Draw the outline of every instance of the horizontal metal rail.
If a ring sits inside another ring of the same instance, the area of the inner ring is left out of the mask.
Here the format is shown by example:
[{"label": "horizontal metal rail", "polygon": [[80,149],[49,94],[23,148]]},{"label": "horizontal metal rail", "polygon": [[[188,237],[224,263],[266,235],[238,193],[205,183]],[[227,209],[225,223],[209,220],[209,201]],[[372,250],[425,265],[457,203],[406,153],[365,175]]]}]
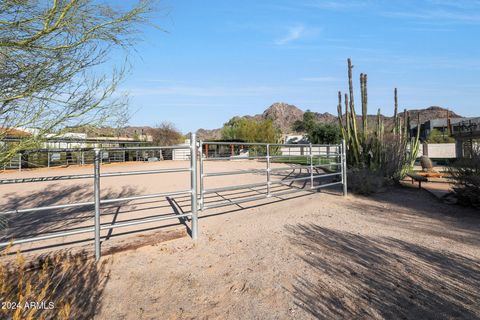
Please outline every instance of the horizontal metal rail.
[{"label": "horizontal metal rail", "polygon": [[229,160],[227,161],[236,160],[251,160],[266,159],[266,156],[226,156],[224,157],[212,157],[202,159],[205,161],[224,160]]},{"label": "horizontal metal rail", "polygon": [[318,189],[332,186],[336,185],[340,185],[344,183],[341,181],[337,181],[339,182],[334,182],[320,185],[313,187],[316,189]]},{"label": "horizontal metal rail", "polygon": [[229,191],[243,189],[253,188],[258,187],[265,186],[268,184],[265,182],[260,182],[262,183],[248,184],[240,185],[225,187],[221,188],[207,189],[203,190],[202,194],[218,193],[216,192]]},{"label": "horizontal metal rail", "polygon": [[[0,184],[12,184],[27,183],[42,182],[61,181],[66,180],[85,179],[89,179],[94,178],[94,174],[80,174],[78,175],[54,176],[38,177],[28,178],[10,179],[6,179],[0,180]],[[171,169],[162,169],[156,170],[136,171],[116,172],[104,173],[100,174],[100,177],[112,177],[121,176],[138,175],[153,174],[172,173],[185,172],[189,172],[192,170],[189,168],[173,168]]]},{"label": "horizontal metal rail", "polygon": [[169,192],[161,193],[145,195],[136,196],[120,198],[110,199],[105,199],[100,201],[101,204],[107,204],[117,202],[122,202],[136,200],[154,198],[163,197],[167,197],[179,195],[184,195],[191,194],[191,190],[183,190],[185,191],[181,191]]},{"label": "horizontal metal rail", "polygon": [[[75,235],[94,231],[94,227],[92,226],[69,231],[52,233],[37,237],[14,240],[7,242],[1,242],[0,247],[25,243],[35,242],[57,238],[62,237]],[[100,226],[100,230],[105,230],[136,225],[154,222],[192,216],[191,211],[190,213],[180,214],[174,214],[161,216],[153,218],[147,218],[139,219],[132,221],[124,222],[120,222],[112,224],[103,224]]]},{"label": "horizontal metal rail", "polygon": [[272,146],[279,147],[277,146],[284,147],[304,147],[309,148],[310,146],[315,147],[337,147],[337,145],[319,144],[290,144],[268,143],[262,143],[240,142],[229,142],[211,141],[213,142],[207,141],[202,141],[203,146],[204,145],[226,145],[255,146],[262,146],[266,147],[267,145]]},{"label": "horizontal metal rail", "polygon": [[237,200],[226,200],[218,202],[216,202],[212,204],[208,204],[203,207],[203,209],[209,209],[214,208],[231,205],[234,205],[242,203],[255,201],[269,198],[265,195],[258,195],[260,196],[255,196]]},{"label": "horizontal metal rail", "polygon": [[130,226],[148,223],[161,221],[186,217],[191,217],[193,213],[187,213],[183,214],[174,214],[162,216],[152,218],[148,218],[138,219],[133,221],[114,223],[116,224],[105,224],[101,225],[100,229],[103,230],[111,229]]},{"label": "horizontal metal rail", "polygon": [[265,199],[269,199],[273,197],[276,197],[288,194],[296,193],[301,192],[307,192],[311,193],[311,191],[306,189],[300,189],[294,188],[296,189],[291,189],[284,191],[278,192],[274,192],[269,194],[267,193],[257,196],[247,197],[236,200],[226,200],[212,203],[208,203],[204,208],[205,209],[209,209],[221,207],[226,206],[235,205],[243,203],[256,201]]},{"label": "horizontal metal rail", "polygon": [[94,201],[90,201],[88,202],[72,203],[68,204],[64,204],[48,206],[30,208],[22,209],[18,209],[1,212],[0,211],[0,215],[22,214],[23,213],[34,212],[50,210],[64,209],[69,208],[86,206],[90,206],[94,204]]},{"label": "horizontal metal rail", "polygon": [[94,231],[94,227],[86,227],[88,228],[83,228],[69,231],[61,232],[54,233],[36,237],[31,238],[19,239],[18,240],[14,239],[8,242],[4,242],[0,243],[0,247],[4,247],[4,246],[20,244],[26,243],[35,242],[46,240],[62,237],[70,236]]},{"label": "horizontal metal rail", "polygon": [[[66,204],[38,207],[12,210],[8,211],[0,212],[0,215],[20,214],[23,213],[51,210],[63,209],[75,207],[90,206],[94,205],[96,203],[93,201],[88,201],[90,202],[85,202]],[[100,204],[106,204],[118,202],[122,202],[135,200],[155,198],[162,197],[167,197],[179,195],[186,195],[191,193],[190,189],[183,191],[169,192],[153,194],[112,199],[106,199],[100,200]]]},{"label": "horizontal metal rail", "polygon": [[237,175],[255,173],[261,173],[266,172],[267,169],[252,169],[250,170],[241,170],[235,171],[221,172],[209,173],[205,173],[204,172],[203,177],[213,177],[229,175]]},{"label": "horizontal metal rail", "polygon": [[79,175],[75,175],[57,176],[37,177],[27,178],[9,179],[6,179],[0,180],[0,184],[13,184],[26,183],[56,181],[70,180],[81,179],[87,179],[92,178],[95,176],[92,174],[83,174]]},{"label": "horizontal metal rail", "polygon": [[102,151],[126,151],[133,150],[131,151],[142,150],[163,150],[184,149],[189,149],[192,147],[189,145],[175,145],[173,146],[153,146],[149,147],[145,146],[139,147],[122,147],[102,148]]},{"label": "horizontal metal rail", "polygon": [[[296,165],[288,167],[270,168],[270,171],[283,171],[301,169],[310,169],[311,167],[312,166],[300,165]],[[341,165],[338,163],[330,163],[332,164],[328,164],[314,165],[313,168],[323,168],[327,166]]]},{"label": "horizontal metal rail", "polygon": [[[203,194],[208,194],[221,192],[226,191],[230,191],[235,190],[252,188],[256,187],[267,186],[268,182],[260,182],[262,183],[248,184],[231,186],[211,189],[207,189],[203,190]],[[308,177],[294,178],[286,180],[284,180],[270,181],[270,184],[283,184],[298,181],[306,180],[311,179],[311,178],[310,174]],[[315,179],[340,175],[343,173],[339,172],[337,173],[326,174],[318,175],[314,175],[313,178]]]},{"label": "horizontal metal rail", "polygon": [[334,176],[343,174],[341,172],[337,172],[337,173],[328,174],[316,175],[310,176],[312,175],[304,176],[306,177],[294,178],[285,180],[271,181],[271,184],[281,184],[293,182],[298,181],[308,180],[312,178],[315,179],[326,177]]},{"label": "horizontal metal rail", "polygon": [[336,153],[323,153],[315,152],[311,155],[310,153],[306,153],[302,155],[298,154],[292,154],[278,155],[270,156],[270,158],[275,159],[277,158],[282,159],[294,158],[305,157],[309,158],[309,157],[313,155],[314,158],[318,157],[331,158],[340,156],[340,154]]},{"label": "horizontal metal rail", "polygon": [[134,171],[118,172],[104,173],[100,174],[100,177],[108,177],[123,176],[136,175],[153,174],[172,173],[185,172],[189,172],[192,170],[189,168],[181,168],[175,169],[177,168],[173,168],[169,169],[150,170],[142,171]]},{"label": "horizontal metal rail", "polygon": [[[268,156],[235,156],[227,155],[224,157],[212,157],[204,158],[203,161],[207,161],[234,160],[254,160],[267,159],[267,157]],[[305,154],[301,155],[277,155],[269,156],[268,158],[273,159],[278,159],[299,158],[309,158],[312,156],[309,154]],[[339,155],[340,154],[333,153],[331,154],[320,155],[318,154],[313,154],[314,157],[322,156],[323,157],[338,157]]]}]

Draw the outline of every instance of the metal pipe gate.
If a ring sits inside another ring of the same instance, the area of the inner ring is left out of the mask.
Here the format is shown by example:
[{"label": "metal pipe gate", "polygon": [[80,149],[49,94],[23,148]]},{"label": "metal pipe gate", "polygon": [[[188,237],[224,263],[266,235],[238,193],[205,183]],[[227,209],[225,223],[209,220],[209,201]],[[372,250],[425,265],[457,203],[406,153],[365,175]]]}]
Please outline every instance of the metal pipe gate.
[{"label": "metal pipe gate", "polygon": [[[272,192],[273,185],[284,185],[298,181],[310,181],[310,190],[324,188],[336,185],[343,185],[343,195],[347,196],[346,158],[345,141],[337,145],[301,144],[277,144],[233,142],[209,142],[199,141],[200,165],[200,191],[199,206],[202,211],[208,209],[264,199],[296,192],[305,191],[305,189],[292,188],[288,190],[279,192]],[[253,160],[258,161],[265,160],[266,165],[264,169],[256,169],[206,173],[204,167],[206,161],[223,161],[239,160]],[[209,189],[205,188],[205,179],[211,177],[240,175],[243,174],[265,174],[265,180],[261,182],[252,184],[234,185]],[[205,196],[209,194],[217,194],[221,192],[237,190],[259,188],[266,188],[266,193],[262,195],[247,197],[237,200],[228,200],[211,203],[206,203]],[[300,164],[304,159],[306,163],[285,167],[272,168],[272,161],[290,160],[291,155],[282,154],[285,148],[299,150],[299,154],[293,156],[300,159]],[[309,176],[280,180],[272,180],[272,173],[277,172],[298,169],[308,169]],[[216,147],[213,158],[209,156],[209,146],[228,146],[226,153],[218,152]],[[315,185],[314,181],[328,177],[339,177],[340,180],[324,184]],[[241,149],[256,150],[255,154],[245,153],[236,155],[234,151],[236,147]],[[314,170],[326,168],[337,167],[333,172],[315,174]],[[315,158],[327,160],[326,164],[315,164]],[[265,149],[264,155],[258,155],[258,149]]]},{"label": "metal pipe gate", "polygon": [[[310,181],[310,190],[343,184],[343,194],[347,196],[346,163],[345,142],[338,145],[286,144],[275,144],[228,142],[197,142],[195,134],[191,134],[189,145],[156,147],[111,148],[101,149],[94,149],[94,170],[92,174],[85,174],[41,177],[10,179],[0,180],[0,185],[13,184],[34,183],[82,179],[91,179],[93,184],[93,201],[77,202],[39,207],[23,208],[0,212],[0,217],[20,214],[86,206],[93,206],[94,210],[93,221],[93,226],[60,232],[56,232],[28,238],[14,239],[7,242],[0,242],[0,247],[18,244],[28,243],[86,233],[94,233],[94,240],[95,256],[97,260],[101,257],[101,231],[106,230],[161,221],[189,217],[191,224],[191,237],[196,240],[198,236],[198,209],[203,210],[278,196],[306,190],[298,188],[289,188],[285,191],[274,191],[275,186],[281,186],[298,181]],[[190,166],[183,168],[171,168],[152,170],[101,173],[102,153],[112,151],[147,150],[173,150],[175,149],[188,149],[190,153]],[[171,173],[174,172],[190,172],[190,188],[185,190],[107,199],[102,199],[101,180],[110,177]],[[117,202],[185,195],[190,196],[191,211],[180,214],[165,215],[158,217],[149,217],[136,220],[111,224],[101,224],[100,218],[103,205]],[[248,160],[265,161],[265,169],[238,170],[234,171],[205,173],[204,162],[219,160]],[[265,174],[265,180],[259,183],[243,185],[233,185],[209,189],[205,189],[205,180],[210,177],[239,175],[240,174]],[[267,193],[234,201],[229,200],[206,204],[204,195],[228,191],[259,187],[265,187]],[[300,154],[293,157],[308,160],[303,164],[284,167],[271,166],[284,158],[293,158],[282,154],[282,148],[293,148],[301,150]],[[272,173],[277,172],[297,169],[308,169],[309,175],[304,177],[279,180],[272,180]],[[202,151],[206,145],[225,146],[230,147],[230,154],[226,157],[219,156],[216,152],[213,157],[209,157],[207,146],[207,152]],[[257,150],[253,155],[249,153],[237,156],[233,153],[235,148],[246,146],[252,151]],[[327,177],[338,177],[337,181],[315,185],[314,182]],[[314,174],[314,170],[325,169],[326,166],[337,169],[331,172]],[[200,191],[197,187],[197,178],[200,184]],[[266,152],[260,156],[258,150]],[[322,159],[328,163],[321,164]],[[197,152],[200,158],[197,162]],[[317,158],[319,163],[314,163]],[[200,166],[198,174],[198,162]]]},{"label": "metal pipe gate", "polygon": [[[86,227],[68,231],[51,233],[44,235],[34,237],[18,239],[13,239],[7,242],[0,242],[0,247],[4,247],[10,245],[29,243],[62,237],[71,236],[84,233],[94,233],[94,238],[95,256],[97,260],[101,257],[101,231],[105,230],[149,223],[171,219],[175,219],[187,217],[191,218],[191,234],[193,239],[197,239],[198,231],[197,198],[196,176],[197,178],[196,143],[196,139],[195,134],[191,134],[190,145],[180,146],[144,147],[121,148],[123,150],[154,150],[177,149],[189,149],[191,154],[190,166],[186,168],[172,168],[153,170],[101,173],[101,161],[103,152],[116,151],[121,150],[118,148],[94,149],[94,170],[93,174],[87,174],[41,177],[0,180],[0,185],[24,183],[38,183],[48,181],[58,181],[80,179],[93,179],[94,195],[93,200],[88,202],[82,202],[27,208],[18,208],[18,209],[0,212],[0,216],[6,216],[34,212],[48,211],[52,210],[86,206],[94,206],[94,220],[93,227]],[[101,199],[101,179],[111,177],[153,174],[172,173],[175,172],[189,172],[191,189],[177,191],[109,199]],[[143,199],[157,198],[182,195],[190,195],[191,211],[183,214],[164,215],[159,217],[139,219],[134,221],[116,223],[114,224],[100,224],[101,209],[102,205],[118,202],[122,202]]]}]

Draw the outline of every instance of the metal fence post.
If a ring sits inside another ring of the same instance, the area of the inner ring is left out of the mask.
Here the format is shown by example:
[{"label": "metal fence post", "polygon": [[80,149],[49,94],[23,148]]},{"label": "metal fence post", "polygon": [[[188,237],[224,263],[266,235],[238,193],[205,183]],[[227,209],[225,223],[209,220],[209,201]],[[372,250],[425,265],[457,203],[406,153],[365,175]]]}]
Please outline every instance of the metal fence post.
[{"label": "metal fence post", "polygon": [[18,166],[19,171],[21,172],[22,168],[22,155],[23,154],[19,153],[19,157],[18,162],[19,163]]},{"label": "metal fence post", "polygon": [[191,221],[191,230],[192,240],[196,240],[198,236],[198,222],[197,201],[198,201],[197,194],[197,165],[196,156],[197,152],[196,141],[196,134],[192,132],[190,137],[191,165],[191,212],[192,216]]},{"label": "metal fence post", "polygon": [[343,188],[343,192],[344,196],[347,196],[347,173],[346,154],[346,141],[344,140],[342,140],[342,153],[341,151],[342,157],[342,176]]},{"label": "metal fence post", "polygon": [[[203,167],[204,163],[203,158],[203,141],[200,140],[198,149],[199,151],[199,157],[200,167],[199,171],[200,177],[200,210],[202,211],[204,208],[204,192],[203,194],[204,186],[204,174]],[[206,149],[206,158],[208,158],[208,149]]]},{"label": "metal fence post", "polygon": [[270,146],[268,143],[266,146],[266,151],[267,169],[267,197],[271,197],[271,172],[270,153]]},{"label": "metal fence post", "polygon": [[100,162],[101,152],[99,149],[95,149],[94,162],[94,196],[95,216],[94,220],[95,228],[95,257],[97,261],[101,258],[100,237]]},{"label": "metal fence post", "polygon": [[313,152],[312,145],[310,142],[309,146],[310,152],[310,179],[311,189],[315,188],[314,187],[313,169]]}]

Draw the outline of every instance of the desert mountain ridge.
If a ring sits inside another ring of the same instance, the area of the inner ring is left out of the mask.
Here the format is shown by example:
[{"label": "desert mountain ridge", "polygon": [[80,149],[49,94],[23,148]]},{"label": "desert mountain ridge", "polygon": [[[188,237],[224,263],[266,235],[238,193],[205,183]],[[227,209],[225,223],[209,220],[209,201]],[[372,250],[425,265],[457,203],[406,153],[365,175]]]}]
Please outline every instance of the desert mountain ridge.
[{"label": "desert mountain ridge", "polygon": [[[304,111],[296,106],[282,102],[278,102],[271,105],[260,114],[237,116],[233,118],[243,118],[260,120],[271,119],[276,127],[284,134],[293,132],[292,127],[295,121],[303,119]],[[153,128],[149,126],[126,126],[126,127],[115,129],[109,127],[99,128],[94,128],[93,132],[90,132],[91,136],[122,136],[126,137],[137,138],[149,133]],[[445,108],[437,106],[433,106],[423,109],[408,109],[409,115],[413,123],[416,123],[417,115],[420,115],[420,123],[430,120],[435,119],[447,118],[447,114],[452,118],[463,118],[462,116]],[[221,139],[221,128],[215,129],[198,129],[196,132],[198,139]],[[324,113],[314,112],[316,119],[321,123],[338,123],[337,115],[326,112]],[[369,126],[376,124],[376,115],[369,115],[368,120]],[[393,123],[393,117],[383,116],[385,125],[388,126]],[[358,112],[362,112],[357,110],[357,116],[359,123],[361,118]],[[399,113],[399,117],[403,117],[403,111]],[[81,128],[80,132],[84,132],[86,128]],[[229,120],[225,118],[225,123]]]},{"label": "desert mountain ridge", "polygon": [[[251,118],[259,120],[271,119],[277,128],[284,134],[292,132],[292,126],[295,121],[304,119],[303,118],[304,111],[294,105],[282,102],[277,102],[268,107],[263,113],[251,116],[251,115],[238,116],[233,118]],[[423,109],[407,109],[412,122],[416,122],[417,116],[419,114],[421,123],[429,120],[436,119],[447,118],[447,113],[450,118],[462,118],[462,116],[445,108],[438,106],[433,106]],[[199,139],[221,139],[221,128],[209,130],[207,129],[200,129],[196,132]],[[337,116],[327,112],[323,113],[314,112],[317,120],[321,123],[335,123],[338,121]],[[386,126],[393,122],[393,117],[383,116]],[[376,115],[368,115],[369,123],[374,122],[376,118]],[[399,117],[403,117],[403,111],[399,113]],[[361,118],[357,110],[357,118]]]}]

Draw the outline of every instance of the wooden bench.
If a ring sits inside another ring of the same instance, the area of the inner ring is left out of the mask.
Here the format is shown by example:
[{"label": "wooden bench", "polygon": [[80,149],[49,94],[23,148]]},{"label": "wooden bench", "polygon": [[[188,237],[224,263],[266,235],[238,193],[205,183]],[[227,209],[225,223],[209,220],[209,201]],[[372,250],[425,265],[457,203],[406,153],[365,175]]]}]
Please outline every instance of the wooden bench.
[{"label": "wooden bench", "polygon": [[412,184],[414,184],[416,180],[419,184],[419,189],[421,189],[421,186],[422,182],[428,182],[428,179],[424,176],[419,175],[414,173],[407,173],[407,176],[411,178],[412,180]]},{"label": "wooden bench", "polygon": [[419,172],[418,175],[428,178],[443,178],[444,175],[445,174],[434,171],[429,171],[431,172]]}]

